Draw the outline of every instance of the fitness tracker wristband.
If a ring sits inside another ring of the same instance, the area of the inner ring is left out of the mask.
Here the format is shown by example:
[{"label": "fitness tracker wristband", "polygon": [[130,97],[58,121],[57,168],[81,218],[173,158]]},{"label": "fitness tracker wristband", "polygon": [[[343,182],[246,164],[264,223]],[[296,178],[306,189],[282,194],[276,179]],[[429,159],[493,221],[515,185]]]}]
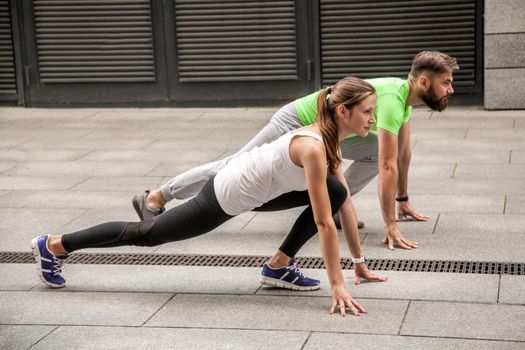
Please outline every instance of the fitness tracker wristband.
[{"label": "fitness tracker wristband", "polygon": [[365,258],[364,255],[359,258],[353,258],[353,257],[351,258],[354,265],[355,264],[363,263],[365,262]]},{"label": "fitness tracker wristband", "polygon": [[405,197],[396,197],[395,201],[396,200],[398,202],[408,202],[409,198],[408,196],[403,196]]}]

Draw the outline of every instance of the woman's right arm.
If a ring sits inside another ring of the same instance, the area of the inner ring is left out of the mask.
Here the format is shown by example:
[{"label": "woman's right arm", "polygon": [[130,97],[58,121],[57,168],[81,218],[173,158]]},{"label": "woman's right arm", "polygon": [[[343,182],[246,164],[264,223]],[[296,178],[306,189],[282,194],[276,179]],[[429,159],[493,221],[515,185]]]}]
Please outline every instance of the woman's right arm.
[{"label": "woman's right arm", "polygon": [[298,159],[305,171],[307,186],[316,225],[318,229],[322,253],[332,291],[332,305],[329,313],[334,313],[337,306],[339,306],[341,315],[344,316],[346,307],[349,307],[354,315],[358,316],[360,312],[367,313],[366,309],[360,305],[352,298],[345,285],[340,262],[338,234],[332,215],[331,210],[330,200],[326,183],[327,175],[326,158],[324,148],[321,144],[316,141],[304,140],[296,140],[290,149],[290,154],[293,158]]}]

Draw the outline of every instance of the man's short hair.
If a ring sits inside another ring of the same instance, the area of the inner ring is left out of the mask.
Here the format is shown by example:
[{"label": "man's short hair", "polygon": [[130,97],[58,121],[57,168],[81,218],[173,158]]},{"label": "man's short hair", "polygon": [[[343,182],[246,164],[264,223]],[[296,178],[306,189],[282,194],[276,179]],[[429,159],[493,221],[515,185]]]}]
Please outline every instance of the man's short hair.
[{"label": "man's short hair", "polygon": [[426,73],[431,78],[435,75],[459,69],[459,65],[457,63],[457,59],[439,51],[420,51],[414,58],[412,62],[411,70],[408,77],[411,81],[415,81],[422,73]]}]

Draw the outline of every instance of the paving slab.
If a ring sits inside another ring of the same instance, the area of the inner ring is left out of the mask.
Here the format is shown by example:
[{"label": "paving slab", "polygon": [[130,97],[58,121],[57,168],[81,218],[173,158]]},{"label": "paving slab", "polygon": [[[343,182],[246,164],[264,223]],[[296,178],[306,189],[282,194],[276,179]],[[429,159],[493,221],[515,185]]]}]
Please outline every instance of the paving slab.
[{"label": "paving slab", "polygon": [[[509,163],[510,155],[510,151],[503,150],[499,151],[495,151],[479,152],[475,153],[467,150],[442,151],[438,149],[430,153],[428,152],[419,152],[415,150],[412,155],[411,162],[411,168],[413,164],[424,164],[431,163],[429,164],[442,163],[484,163],[482,164],[491,163],[504,164]],[[409,182],[410,184],[413,178],[409,175]]]},{"label": "paving slab", "polygon": [[[473,234],[477,235],[478,239],[489,238],[496,238],[500,240],[504,239],[500,235],[504,233],[522,238],[525,233],[523,227],[525,220],[522,215],[464,215],[460,213],[456,214],[442,214],[436,229],[436,235],[453,236],[470,231]],[[525,252],[523,256],[525,259]]]},{"label": "paving slab", "polygon": [[[468,195],[458,194],[452,195],[434,194],[430,195],[426,194],[410,194],[410,202],[415,209],[421,212],[428,212],[453,213],[460,212],[468,214],[502,214],[505,202],[505,198],[504,194],[498,195]],[[381,211],[377,194],[359,193],[354,199],[354,204],[357,208],[358,212],[371,211],[379,215]]]},{"label": "paving slab", "polygon": [[469,129],[466,135],[466,139],[473,139],[477,138],[484,139],[491,139],[493,140],[498,139],[502,140],[517,139],[523,139],[525,136],[525,130],[515,129],[498,129],[494,130],[486,129]]},{"label": "paving slab", "polygon": [[95,161],[73,161],[69,162],[55,161],[50,162],[28,162],[18,163],[14,168],[3,173],[7,175],[22,176],[33,176],[36,174],[62,177],[65,176],[143,176],[150,172],[159,165],[159,162],[151,161],[136,162],[116,161],[97,162]]},{"label": "paving slab", "polygon": [[334,349],[341,348],[350,348],[354,350],[383,350],[387,348],[390,350],[457,350],[513,350],[523,349],[523,343],[519,342],[495,341],[491,341],[460,339],[434,338],[407,336],[374,335],[362,334],[348,334],[326,333],[314,332],[310,337],[303,350],[326,350],[328,343],[330,348]]},{"label": "paving slab", "polygon": [[10,107],[1,107],[7,113],[3,117],[30,120],[38,119],[49,120],[69,120],[73,119],[78,120],[84,119],[96,113],[100,109],[96,108],[32,108]]},{"label": "paving slab", "polygon": [[[175,148],[180,144],[184,145],[188,141],[192,141],[198,150],[198,145],[209,145],[221,140],[227,140],[229,144],[235,144],[241,146],[256,135],[260,130],[262,125],[258,125],[251,122],[238,122],[231,120],[224,120],[211,123],[195,123],[197,122],[188,123],[188,126],[182,129],[179,125],[174,124],[161,129],[171,137],[159,139],[154,147],[158,147],[159,144],[166,143],[168,148]],[[216,144],[216,146],[225,146],[222,144]],[[195,142],[196,139],[200,142]]]},{"label": "paving slab", "polygon": [[517,151],[512,151],[510,158],[510,163],[514,164],[517,163],[525,163],[525,151],[519,151],[515,150]]},{"label": "paving slab", "polygon": [[70,189],[86,180],[86,177],[73,177],[61,178],[45,176],[41,177],[33,176],[0,176],[0,189],[13,190],[66,190]]},{"label": "paving slab", "polygon": [[456,113],[456,117],[452,120],[437,113],[433,114],[431,119],[427,120],[411,120],[410,123],[412,129],[453,129],[457,128],[464,129],[486,129],[490,130],[499,129],[512,129],[514,126],[514,118],[502,116],[496,117],[489,116],[485,117],[463,117],[459,118],[457,112],[452,110],[450,116]]},{"label": "paving slab", "polygon": [[410,136],[411,141],[426,139],[444,139],[442,138],[451,139],[464,139],[468,129],[442,129],[438,132],[434,129],[415,128],[417,129],[411,129]]},{"label": "paving slab", "polygon": [[[124,192],[136,191],[136,194],[142,193],[146,189],[157,188],[162,182],[162,177],[151,177],[147,176],[141,177],[120,176],[118,177],[94,176],[76,184],[71,190],[76,191],[126,191]],[[2,179],[0,176],[0,185]]]},{"label": "paving slab", "polygon": [[402,335],[412,335],[440,337],[448,337],[474,339],[525,341],[525,334],[523,330],[525,323],[525,306],[498,305],[492,304],[476,304],[458,303],[414,301],[410,304],[401,332]]},{"label": "paving slab", "polygon": [[490,119],[492,118],[523,117],[523,111],[519,110],[487,110],[482,106],[453,106],[455,107],[450,107],[446,110],[442,112],[436,112],[432,113],[432,118],[437,119],[454,119],[452,120],[460,119],[481,119],[485,118]]},{"label": "paving slab", "polygon": [[4,150],[8,150],[15,147],[27,142],[28,142],[32,139],[31,138],[27,136],[20,136],[16,136],[6,137],[2,137],[0,140],[0,147]]},{"label": "paving slab", "polygon": [[509,275],[502,275],[500,284],[499,301],[500,303],[511,304],[518,304],[525,305],[525,276]]},{"label": "paving slab", "polygon": [[524,214],[525,212],[525,196],[521,196],[512,194],[512,195],[506,197],[506,200],[505,213],[510,214]]},{"label": "paving slab", "polygon": [[422,179],[436,179],[449,178],[453,175],[456,164],[450,162],[448,163],[417,163],[411,164],[409,172],[409,179],[417,178]]},{"label": "paving slab", "polygon": [[487,151],[525,149],[525,140],[518,138],[511,138],[502,142],[495,142],[494,139],[489,139],[474,138],[470,139],[451,139],[419,140],[415,148],[415,152],[435,152],[436,150],[449,152],[456,150],[468,151],[473,153]]},{"label": "paving slab", "polygon": [[41,283],[37,275],[35,264],[0,264],[0,278],[1,282],[0,287],[0,291],[28,291],[37,285]]},{"label": "paving slab", "polygon": [[469,163],[471,164],[459,163],[453,176],[456,178],[466,178],[466,179],[475,177],[478,178],[492,178],[499,179],[502,181],[511,178],[522,178],[525,171],[525,164],[520,163],[504,164],[491,165],[489,164],[477,164]]},{"label": "paving slab", "polygon": [[308,332],[236,330],[158,328],[102,327],[75,327],[68,326],[61,327],[31,349],[138,349],[178,349],[182,350],[193,349],[212,350],[219,349],[238,350],[251,349],[282,349],[285,343],[287,349],[300,350],[308,336]]},{"label": "paving slab", "polygon": [[[124,265],[91,265],[69,264],[64,272],[64,276],[68,282],[67,287],[61,290],[66,293],[75,292],[101,292],[168,293],[217,294],[254,294],[260,287],[259,279],[261,268],[179,266],[146,266]],[[48,290],[44,284],[40,283],[32,290]],[[33,281],[36,281],[36,273],[32,264],[32,269],[25,268],[33,273]],[[23,281],[18,282],[22,285]]]},{"label": "paving slab", "polygon": [[[389,277],[387,282],[363,282],[357,286],[353,284],[355,277],[354,270],[343,270],[346,284],[353,297],[357,298],[366,307],[368,299],[386,299],[452,301],[475,302],[497,302],[499,281],[499,275],[484,275],[426,272],[377,271],[375,273]],[[330,287],[325,270],[304,269],[304,273],[308,276],[321,280],[322,288],[316,291],[305,292],[305,296],[322,296],[331,297]],[[257,295],[277,295],[296,296],[298,292],[285,290],[264,286],[257,291]]]},{"label": "paving slab", "polygon": [[97,113],[89,117],[89,120],[98,120],[102,121],[109,120],[116,120],[121,121],[132,120],[136,120],[140,121],[145,120],[149,121],[154,120],[163,120],[168,122],[171,121],[176,123],[180,120],[184,121],[189,120],[193,120],[204,113],[204,109],[200,108],[177,108],[169,107],[165,108],[161,107],[157,108],[118,108],[117,109],[109,108],[98,109]]},{"label": "paving slab", "polygon": [[95,208],[129,208],[131,199],[137,193],[133,192],[90,191],[89,191],[13,191],[3,197],[0,208],[48,208],[61,209],[80,208],[84,209]]},{"label": "paving slab", "polygon": [[63,149],[53,150],[23,150],[11,149],[7,150],[3,149],[5,150],[0,150],[0,161],[14,161],[18,162],[33,161],[72,161],[76,160],[85,155],[88,154],[88,151],[62,150]]},{"label": "paving slab", "polygon": [[128,130],[139,130],[143,128],[147,125],[147,121],[128,120],[125,124],[120,120],[92,120],[88,118],[80,120],[60,120],[55,122],[43,121],[39,127],[46,126],[47,128],[54,127],[59,130],[67,130],[68,132],[71,130],[98,130],[102,129],[109,130],[114,130],[123,133]]},{"label": "paving slab", "polygon": [[4,173],[4,174],[9,170],[14,168],[18,164],[15,162],[9,162],[4,161],[0,162],[0,173]]},{"label": "paving slab", "polygon": [[525,129],[525,119],[523,118],[517,118],[515,121],[515,129],[519,130],[524,129]]},{"label": "paving slab", "polygon": [[440,214],[434,235],[407,235],[407,238],[417,241],[419,245],[417,249],[411,250],[396,249],[392,251],[388,250],[380,241],[384,234],[380,232],[369,232],[363,244],[363,248],[367,257],[374,258],[409,259],[438,260],[469,261],[518,262],[525,262],[525,242],[523,238],[523,217],[518,215],[481,215],[459,214]]},{"label": "paving slab", "polygon": [[[410,194],[445,195],[456,195],[459,193],[466,195],[505,195],[514,194],[525,195],[525,187],[521,178],[510,178],[503,180],[496,178],[466,178],[434,179],[430,181],[422,179],[410,179],[409,184]],[[376,189],[371,188],[372,191]]]},{"label": "paving slab", "polygon": [[229,329],[248,329],[306,331],[365,332],[391,334],[396,334],[399,330],[408,302],[397,300],[367,300],[367,306],[369,313],[368,315],[342,317],[338,315],[329,315],[328,311],[331,304],[331,298],[307,297],[292,297],[286,298],[270,296],[192,295],[186,295],[178,294],[146,323],[145,326],[164,327],[187,327],[198,328],[203,327]]},{"label": "paving slab", "polygon": [[[140,151],[124,150],[126,151],[110,150],[112,151],[98,150],[94,151],[82,158],[82,160],[93,161],[111,161],[109,160],[126,161],[138,162],[145,161],[156,161],[169,164],[173,163],[176,164],[181,164],[191,163],[196,161],[202,164],[217,159],[224,151],[213,149],[208,150],[176,149],[169,152]],[[172,176],[178,175],[178,173],[173,173]]]},{"label": "paving slab", "polygon": [[9,350],[28,349],[55,329],[57,327],[51,326],[42,326],[34,325],[30,326],[20,325],[0,325],[0,347],[4,350]]},{"label": "paving slab", "polygon": [[48,234],[60,232],[60,228],[64,225],[70,222],[84,213],[85,209],[59,209],[61,210],[48,209],[30,208],[24,207],[22,211],[20,208],[0,208],[0,246],[2,251],[29,251],[31,239],[42,234]]},{"label": "paving slab", "polygon": [[105,149],[109,149],[134,150],[141,149],[152,143],[152,141],[133,138],[128,138],[122,133],[118,133],[112,138],[102,138],[84,137],[80,138],[76,137],[62,137],[58,139],[55,137],[43,138],[35,139],[17,146],[16,150],[51,149],[65,149],[82,150]]},{"label": "paving slab", "polygon": [[[45,120],[36,123],[37,128],[32,121],[27,121],[26,123],[30,124],[30,128],[26,126],[20,127],[13,127],[2,129],[0,133],[3,139],[10,139],[25,138],[27,142],[35,139],[57,137],[58,131],[55,125],[50,127],[45,125]],[[87,135],[93,132],[93,130],[86,128],[80,128],[78,129],[71,129],[67,131],[68,137],[79,138]],[[48,150],[47,152],[58,151],[56,150]],[[39,150],[31,150],[37,152]],[[77,150],[76,152],[82,152]]]},{"label": "paving slab", "polygon": [[[145,322],[174,295],[163,293],[93,293],[79,292],[73,293],[58,291],[40,291],[32,292],[2,291],[0,295],[0,303],[3,307],[3,311],[0,315],[0,324],[49,325],[94,325],[139,326]],[[48,312],[51,310],[58,310],[61,312]]]}]

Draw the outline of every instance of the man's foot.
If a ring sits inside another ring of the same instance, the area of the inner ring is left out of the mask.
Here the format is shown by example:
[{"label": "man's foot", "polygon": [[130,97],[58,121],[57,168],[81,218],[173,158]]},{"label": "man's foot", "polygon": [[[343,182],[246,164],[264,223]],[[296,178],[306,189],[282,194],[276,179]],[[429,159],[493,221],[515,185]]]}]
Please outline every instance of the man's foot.
[{"label": "man's foot", "polygon": [[165,210],[165,206],[157,209],[150,208],[147,204],[147,198],[150,191],[146,190],[141,194],[133,197],[132,202],[133,206],[141,221],[153,219],[156,216],[162,214]]},{"label": "man's foot", "polygon": [[47,245],[49,237],[48,235],[43,235],[32,239],[31,246],[32,250],[37,266],[37,270],[39,277],[44,284],[51,288],[60,288],[65,287],[65,280],[61,275],[61,270],[64,263],[68,256],[56,256],[50,252]]},{"label": "man's foot", "polygon": [[[342,229],[340,218],[339,214],[337,214],[333,216],[335,224],[338,229]],[[357,220],[358,229],[361,229],[365,226],[363,221]]]},{"label": "man's foot", "polygon": [[272,268],[266,262],[263,266],[262,275],[260,282],[262,284],[274,287],[287,289],[301,291],[308,291],[320,289],[320,281],[318,280],[306,277],[295,264],[294,258],[292,258],[288,267]]}]

